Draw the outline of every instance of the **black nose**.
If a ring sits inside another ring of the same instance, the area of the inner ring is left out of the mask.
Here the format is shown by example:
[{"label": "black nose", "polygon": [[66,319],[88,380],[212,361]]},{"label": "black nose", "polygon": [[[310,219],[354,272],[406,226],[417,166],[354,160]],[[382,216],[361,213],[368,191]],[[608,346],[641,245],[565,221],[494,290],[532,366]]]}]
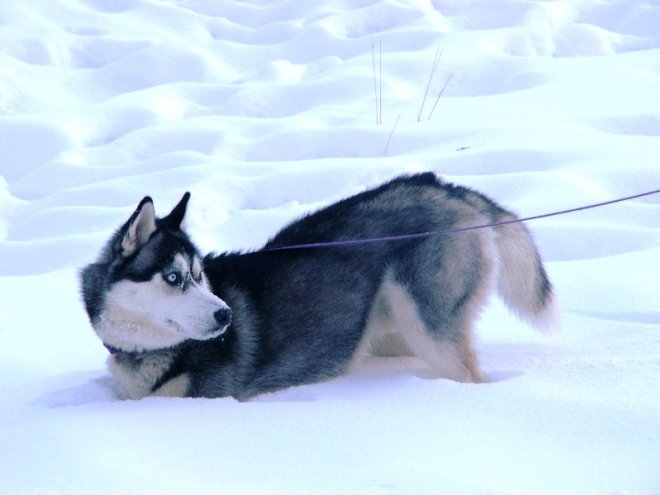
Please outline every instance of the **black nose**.
[{"label": "black nose", "polygon": [[232,319],[232,310],[229,308],[224,308],[219,310],[214,313],[214,317],[218,324],[223,327],[227,326],[231,323]]}]

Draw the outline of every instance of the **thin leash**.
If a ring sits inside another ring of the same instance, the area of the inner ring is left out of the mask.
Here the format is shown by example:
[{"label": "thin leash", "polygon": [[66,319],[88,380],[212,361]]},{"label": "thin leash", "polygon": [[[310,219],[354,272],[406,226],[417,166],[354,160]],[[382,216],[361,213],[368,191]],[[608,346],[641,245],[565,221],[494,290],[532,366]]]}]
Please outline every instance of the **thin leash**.
[{"label": "thin leash", "polygon": [[660,193],[659,189],[633,195],[593,204],[521,218],[517,218],[493,223],[431,231],[391,236],[361,239],[319,242],[296,244],[278,247],[269,248],[261,250],[260,252],[269,252],[310,249],[356,246],[403,240],[410,240],[426,238],[433,236],[490,228],[511,224],[525,222],[567,214],[601,207],[623,202]]}]

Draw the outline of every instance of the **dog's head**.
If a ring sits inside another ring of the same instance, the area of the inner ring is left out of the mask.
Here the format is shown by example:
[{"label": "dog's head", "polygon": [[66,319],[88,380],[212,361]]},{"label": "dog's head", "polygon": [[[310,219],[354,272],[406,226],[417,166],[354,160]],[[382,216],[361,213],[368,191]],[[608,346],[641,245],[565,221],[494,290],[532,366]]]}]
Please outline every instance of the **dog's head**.
[{"label": "dog's head", "polygon": [[102,251],[97,261],[81,270],[81,285],[83,298],[92,326],[105,345],[125,352],[146,351],[171,347],[187,340],[208,340],[221,335],[230,324],[232,314],[228,305],[212,292],[203,271],[201,259],[195,246],[181,228],[190,194],[186,193],[170,213],[165,218],[156,218],[153,203],[150,197],[145,197],[125,224],[116,231]]}]

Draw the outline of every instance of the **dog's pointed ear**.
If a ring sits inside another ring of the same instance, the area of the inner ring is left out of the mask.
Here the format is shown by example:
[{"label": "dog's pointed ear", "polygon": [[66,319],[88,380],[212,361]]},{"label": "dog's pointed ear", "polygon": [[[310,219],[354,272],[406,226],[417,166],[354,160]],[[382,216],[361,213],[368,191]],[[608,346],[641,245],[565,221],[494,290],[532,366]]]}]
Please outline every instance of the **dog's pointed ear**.
[{"label": "dog's pointed ear", "polygon": [[187,205],[191,195],[188,191],[183,196],[179,202],[167,216],[160,220],[169,228],[174,229],[180,229],[185,216]]},{"label": "dog's pointed ear", "polygon": [[127,223],[125,232],[121,242],[122,253],[124,257],[130,256],[146,243],[156,230],[156,221],[155,212],[152,199],[148,196],[143,198]]}]

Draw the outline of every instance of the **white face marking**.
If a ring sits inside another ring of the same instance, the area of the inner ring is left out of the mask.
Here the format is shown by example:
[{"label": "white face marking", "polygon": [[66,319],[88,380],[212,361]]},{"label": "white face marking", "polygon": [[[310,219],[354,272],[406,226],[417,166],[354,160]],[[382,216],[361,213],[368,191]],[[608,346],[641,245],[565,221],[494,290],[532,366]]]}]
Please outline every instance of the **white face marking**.
[{"label": "white face marking", "polygon": [[150,280],[145,282],[121,281],[115,284],[106,296],[104,308],[94,326],[95,331],[106,344],[128,351],[154,350],[170,347],[189,339],[198,340],[206,340],[217,337],[225,331],[227,327],[220,327],[213,314],[219,310],[228,308],[227,304],[211,292],[201,271],[201,264],[197,258],[190,265],[184,256],[177,255],[174,261],[161,272],[155,274]]}]

